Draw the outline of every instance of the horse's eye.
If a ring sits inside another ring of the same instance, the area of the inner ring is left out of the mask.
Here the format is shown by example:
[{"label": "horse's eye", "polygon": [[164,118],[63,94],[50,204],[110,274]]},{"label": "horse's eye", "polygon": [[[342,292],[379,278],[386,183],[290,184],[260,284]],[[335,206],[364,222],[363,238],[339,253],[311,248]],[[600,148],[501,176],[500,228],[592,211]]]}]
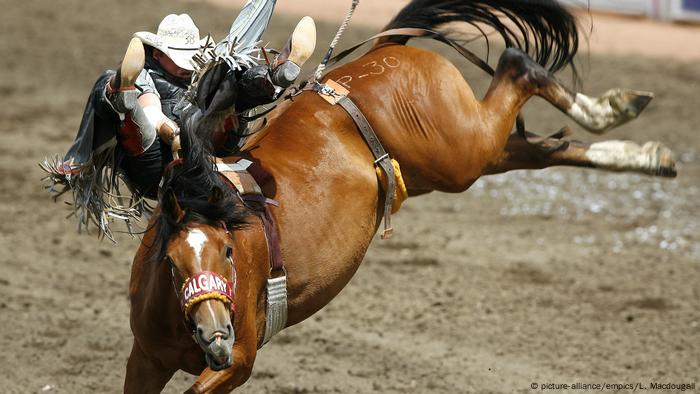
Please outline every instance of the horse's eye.
[{"label": "horse's eye", "polygon": [[169,256],[164,256],[164,261],[170,266],[170,270],[173,277],[177,277],[182,278],[182,274],[179,269],[175,264],[173,259]]},{"label": "horse's eye", "polygon": [[228,259],[232,259],[233,257],[233,249],[231,247],[227,247],[226,250],[226,256]]}]

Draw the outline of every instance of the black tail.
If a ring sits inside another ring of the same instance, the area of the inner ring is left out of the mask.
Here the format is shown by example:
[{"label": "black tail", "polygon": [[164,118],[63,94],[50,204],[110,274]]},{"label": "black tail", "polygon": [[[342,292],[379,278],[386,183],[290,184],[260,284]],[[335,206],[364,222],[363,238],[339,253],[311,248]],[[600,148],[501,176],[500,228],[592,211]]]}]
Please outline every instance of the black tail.
[{"label": "black tail", "polygon": [[[520,48],[534,58],[538,63],[554,72],[572,64],[574,57],[578,51],[579,39],[575,17],[555,0],[412,0],[389,24],[384,30],[400,28],[420,28],[436,31],[450,38],[458,40],[454,33],[440,28],[449,23],[460,22],[467,23],[475,27],[489,40],[482,27],[487,26],[493,28],[503,39],[507,47]],[[388,40],[405,45],[409,37],[396,37]]]}]

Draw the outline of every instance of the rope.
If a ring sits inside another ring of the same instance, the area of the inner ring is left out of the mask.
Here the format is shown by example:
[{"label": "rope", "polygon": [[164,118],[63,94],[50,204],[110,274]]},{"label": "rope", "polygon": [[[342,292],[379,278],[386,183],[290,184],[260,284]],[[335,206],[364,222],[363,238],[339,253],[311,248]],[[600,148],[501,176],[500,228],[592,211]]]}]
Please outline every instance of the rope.
[{"label": "rope", "polygon": [[330,47],[326,55],[323,60],[319,65],[315,73],[315,78],[316,80],[320,79],[330,60],[334,50],[348,26],[351,19],[356,9],[359,4],[359,0],[353,0],[351,7],[349,11],[339,29],[334,39],[330,45]]}]

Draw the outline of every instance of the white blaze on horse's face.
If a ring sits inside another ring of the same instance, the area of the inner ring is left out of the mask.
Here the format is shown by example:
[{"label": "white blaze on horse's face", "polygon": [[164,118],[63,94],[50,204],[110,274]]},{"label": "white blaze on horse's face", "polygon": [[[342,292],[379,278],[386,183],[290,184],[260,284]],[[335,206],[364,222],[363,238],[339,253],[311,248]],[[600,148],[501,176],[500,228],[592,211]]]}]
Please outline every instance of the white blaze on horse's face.
[{"label": "white blaze on horse's face", "polygon": [[197,265],[201,267],[202,253],[204,246],[208,239],[205,233],[199,229],[193,229],[189,231],[187,238],[187,242],[193,250]]},{"label": "white blaze on horse's face", "polygon": [[[193,336],[206,355],[207,364],[212,370],[217,371],[230,367],[233,362],[233,345],[235,341],[235,335],[231,318],[231,311],[230,306],[219,299],[215,298],[196,302],[191,308],[189,315],[195,328]],[[227,245],[226,235],[221,234],[221,229],[204,225],[198,225],[187,228],[182,232],[176,247],[173,251],[173,261],[180,261],[182,276],[192,276],[205,271],[213,272],[225,278],[233,277],[233,268],[230,264],[225,252]],[[193,291],[200,289],[208,290],[206,284],[195,281]],[[225,286],[225,280],[222,279],[221,286]]]}]

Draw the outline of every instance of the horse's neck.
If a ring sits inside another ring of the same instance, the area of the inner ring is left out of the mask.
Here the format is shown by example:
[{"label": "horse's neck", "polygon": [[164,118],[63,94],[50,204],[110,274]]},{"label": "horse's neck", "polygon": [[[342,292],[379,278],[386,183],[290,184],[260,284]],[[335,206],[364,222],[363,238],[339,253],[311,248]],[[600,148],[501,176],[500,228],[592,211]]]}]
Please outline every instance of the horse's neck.
[{"label": "horse's neck", "polygon": [[[131,313],[131,322],[132,330],[141,338],[149,338],[148,343],[161,343],[165,341],[178,344],[179,347],[188,346],[191,341],[190,334],[182,323],[182,318],[172,276],[165,261],[155,261],[151,254],[156,252],[148,245],[153,245],[151,233],[155,230],[151,229],[142,243],[133,264],[130,285]],[[150,349],[156,352],[160,349]]]}]

